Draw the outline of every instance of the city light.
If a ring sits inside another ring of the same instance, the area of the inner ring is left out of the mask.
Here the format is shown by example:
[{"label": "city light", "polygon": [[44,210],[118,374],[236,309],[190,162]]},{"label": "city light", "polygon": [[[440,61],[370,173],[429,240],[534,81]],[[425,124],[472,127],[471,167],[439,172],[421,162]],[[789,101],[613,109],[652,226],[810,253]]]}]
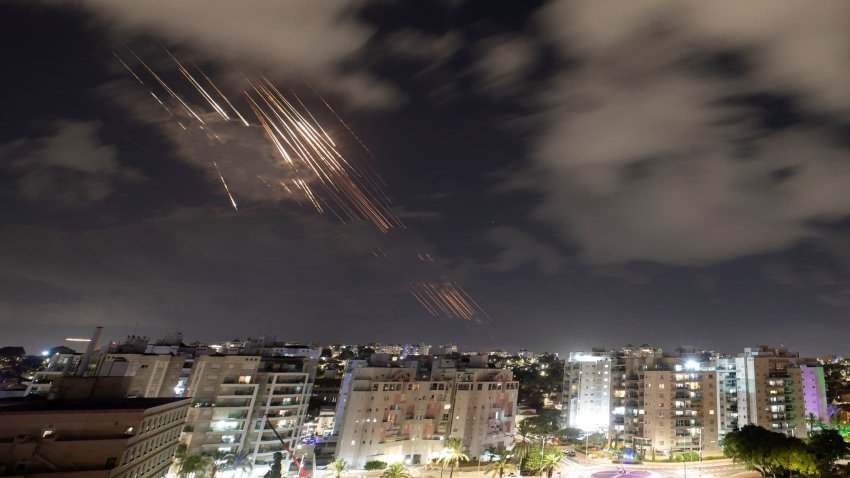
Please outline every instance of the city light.
[{"label": "city light", "polygon": [[697,361],[693,360],[688,360],[685,364],[685,369],[690,370],[698,370],[699,368],[699,364]]}]

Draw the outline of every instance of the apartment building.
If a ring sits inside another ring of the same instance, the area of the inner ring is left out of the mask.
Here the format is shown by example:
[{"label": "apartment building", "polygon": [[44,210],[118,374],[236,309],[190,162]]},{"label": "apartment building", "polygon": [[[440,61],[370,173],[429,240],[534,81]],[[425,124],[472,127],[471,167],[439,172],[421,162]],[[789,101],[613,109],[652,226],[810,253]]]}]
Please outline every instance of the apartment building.
[{"label": "apartment building", "polygon": [[723,437],[729,432],[739,428],[738,397],[738,385],[737,376],[736,359],[728,357],[719,357],[716,359],[717,403],[717,430],[718,440],[722,441]]},{"label": "apartment building", "polygon": [[775,348],[762,346],[757,348],[746,348],[741,356],[736,358],[736,366],[739,391],[739,423],[744,424],[755,424],[767,429],[803,438],[807,436],[805,405],[803,391],[803,376],[800,368],[797,364],[800,360],[798,354],[783,347]]},{"label": "apartment building", "polygon": [[[813,359],[801,359],[798,354],[783,347],[775,348],[764,346],[746,349],[738,357],[721,357],[711,352],[698,352],[691,348],[680,348],[676,356],[664,355],[661,349],[645,345],[640,347],[628,346],[609,356],[610,373],[609,438],[612,445],[635,449],[640,453],[651,449],[662,456],[700,450],[704,453],[718,453],[722,438],[729,432],[747,424],[755,424],[771,430],[802,438],[808,436],[814,417],[826,422],[828,417],[823,370],[820,363]],[[565,404],[570,425],[576,426],[593,415],[583,415],[582,410],[598,410],[599,403],[592,400],[604,390],[604,384],[598,384],[600,358],[576,353],[567,363],[565,389],[568,393]]]},{"label": "apartment building", "polygon": [[190,372],[193,358],[185,354],[169,355],[138,353],[107,353],[98,367],[97,376],[125,376],[131,378],[127,396],[148,397],[170,397],[181,396]]},{"label": "apartment building", "polygon": [[315,376],[316,364],[314,360],[298,357],[280,357],[248,355],[225,355],[216,354],[196,358],[186,394],[194,398],[187,419],[187,425],[181,438],[189,454],[220,451],[249,454],[254,465],[252,473],[258,476],[266,472],[275,452],[284,452],[284,468],[289,466],[292,458],[287,450],[295,450],[305,418]]},{"label": "apartment building", "polygon": [[809,361],[806,363],[798,363],[800,369],[803,397],[803,405],[809,434],[813,431],[809,422],[810,418],[819,420],[820,422],[829,423],[830,419],[826,394],[826,386],[823,365],[818,362]]},{"label": "apartment building", "polygon": [[687,452],[694,452],[715,455],[720,453],[718,436],[717,375],[713,361],[702,362],[686,359],[679,359],[677,363],[670,363],[666,360],[655,369],[645,371],[643,380],[644,404],[641,436],[635,438],[635,448],[642,456],[646,456],[647,450],[661,456],[673,456]]},{"label": "apartment building", "polygon": [[41,398],[0,401],[0,475],[78,478],[163,478],[172,463],[172,458],[190,401],[178,398],[142,398],[111,400],[97,400],[89,398],[78,400],[49,400]]},{"label": "apartment building", "polygon": [[336,421],[339,432],[336,453],[337,459],[344,459],[354,468],[362,468],[370,459],[394,462],[403,460],[413,464],[430,462],[442,452],[445,437],[461,438],[470,456],[479,456],[487,447],[506,448],[512,444],[518,386],[510,370],[486,368],[486,356],[460,368],[451,360],[439,360],[432,365],[430,376],[422,376],[418,363],[386,362],[351,364],[344,375]]},{"label": "apartment building", "polygon": [[26,395],[39,396],[46,396],[55,380],[69,374],[73,374],[76,370],[82,358],[82,354],[72,353],[56,353],[48,359],[47,365],[33,374],[32,379],[26,383],[27,386]]},{"label": "apartment building", "polygon": [[570,354],[565,364],[564,375],[563,414],[568,426],[590,432],[606,432],[610,424],[611,408],[611,366],[613,351],[595,350],[591,352],[575,352]]},{"label": "apartment building", "polygon": [[636,439],[644,436],[642,427],[644,394],[643,389],[643,375],[644,371],[656,365],[663,355],[661,348],[648,345],[636,346],[627,345],[616,352],[612,358],[611,365],[611,421],[609,427],[609,441],[616,446],[627,446],[635,443]]},{"label": "apartment building", "polygon": [[511,446],[513,441],[515,416],[517,405],[518,382],[514,381],[512,371],[504,369],[481,369],[465,368],[457,371],[453,386],[453,398],[450,417],[451,421],[450,437],[459,438],[469,451],[470,456],[477,457],[481,455],[489,448],[505,450]]}]

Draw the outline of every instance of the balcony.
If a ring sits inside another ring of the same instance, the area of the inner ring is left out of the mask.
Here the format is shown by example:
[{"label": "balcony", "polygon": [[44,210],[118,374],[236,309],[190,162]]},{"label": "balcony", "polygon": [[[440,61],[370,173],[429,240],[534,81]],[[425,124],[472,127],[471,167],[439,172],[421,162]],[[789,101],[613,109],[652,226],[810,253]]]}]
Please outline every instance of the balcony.
[{"label": "balcony", "polygon": [[240,387],[234,390],[230,390],[223,392],[218,395],[219,398],[244,397],[250,397],[254,395],[254,390],[245,390]]}]

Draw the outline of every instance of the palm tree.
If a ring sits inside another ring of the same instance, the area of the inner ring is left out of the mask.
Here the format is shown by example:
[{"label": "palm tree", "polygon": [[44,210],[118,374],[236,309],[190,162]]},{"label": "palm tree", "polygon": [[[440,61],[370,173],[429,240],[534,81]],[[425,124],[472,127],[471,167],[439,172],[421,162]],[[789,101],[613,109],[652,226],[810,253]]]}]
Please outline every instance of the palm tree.
[{"label": "palm tree", "polygon": [[212,458],[208,455],[186,455],[181,460],[178,475],[182,477],[192,476],[196,478],[205,478],[209,476],[209,472],[212,465]]},{"label": "palm tree", "polygon": [[227,469],[236,471],[238,476],[242,476],[246,473],[250,472],[253,467],[249,453],[243,451],[233,454],[228,461],[227,465]]},{"label": "palm tree", "polygon": [[235,455],[234,453],[225,451],[217,451],[213,453],[206,455],[209,459],[209,478],[215,478],[217,473],[223,469],[227,469],[234,459]]},{"label": "palm tree", "polygon": [[332,476],[335,478],[340,478],[343,473],[349,469],[349,464],[344,460],[338,459],[328,464],[326,468],[326,476]]},{"label": "palm tree", "polygon": [[528,440],[524,439],[520,439],[515,442],[512,451],[512,456],[517,459],[518,463],[521,467],[523,463],[528,456],[531,444]]},{"label": "palm tree", "polygon": [[511,474],[517,472],[517,467],[510,461],[511,457],[509,456],[502,456],[497,460],[493,461],[486,466],[485,473],[492,476],[494,478],[503,478],[505,474]]},{"label": "palm tree", "polygon": [[388,466],[383,472],[380,476],[380,478],[412,478],[406,466],[401,462],[397,462]]},{"label": "palm tree", "polygon": [[557,448],[548,448],[543,453],[540,470],[541,474],[546,473],[547,478],[552,478],[553,473],[561,463],[564,454]]},{"label": "palm tree", "polygon": [[452,478],[455,466],[462,462],[468,461],[469,457],[463,453],[463,447],[461,439],[457,438],[448,438],[445,443],[445,447],[442,451],[440,461],[443,466],[450,466],[450,474],[449,478]]}]

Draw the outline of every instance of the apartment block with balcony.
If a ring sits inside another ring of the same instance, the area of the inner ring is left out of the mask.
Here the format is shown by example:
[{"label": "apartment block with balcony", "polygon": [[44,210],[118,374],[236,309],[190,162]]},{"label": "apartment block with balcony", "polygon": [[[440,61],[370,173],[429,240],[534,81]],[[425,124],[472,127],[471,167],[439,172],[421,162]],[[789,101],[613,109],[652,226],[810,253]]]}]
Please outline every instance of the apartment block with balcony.
[{"label": "apartment block with balcony", "polygon": [[340,430],[337,442],[336,458],[345,460],[354,468],[362,468],[369,460],[380,460],[391,462],[406,460],[412,463],[425,463],[437,456],[443,447],[443,439],[450,430],[452,407],[451,399],[453,384],[452,380],[420,380],[416,378],[415,368],[357,367],[349,384],[343,418],[336,423]]},{"label": "apartment block with balcony", "polygon": [[49,358],[46,366],[34,373],[30,381],[26,382],[27,388],[26,395],[39,396],[46,396],[51,388],[53,382],[57,379],[75,372],[82,358],[82,354],[72,353],[57,353]]},{"label": "apartment block with balcony", "polygon": [[451,414],[451,429],[449,436],[461,439],[471,457],[478,457],[488,448],[505,450],[513,444],[515,416],[517,406],[518,382],[514,381],[512,371],[505,369],[492,369],[474,368],[458,370],[454,381]]},{"label": "apartment block with balcony", "polygon": [[746,348],[743,354],[736,358],[736,370],[738,381],[738,408],[740,425],[754,424],[772,431],[785,433],[790,436],[805,438],[807,433],[801,369],[796,363],[800,361],[799,355],[784,348],[771,348],[764,346],[756,348]]},{"label": "apartment block with balcony", "polygon": [[578,428],[587,432],[606,432],[611,422],[612,353],[601,349],[589,353],[581,352],[570,353],[569,357],[565,364],[563,406],[563,414],[569,427]]},{"label": "apartment block with balcony", "polygon": [[705,453],[715,455],[720,453],[717,420],[717,374],[713,361],[703,363],[687,360],[679,360],[679,363],[668,363],[659,370],[649,370],[644,373],[644,389],[643,432],[641,437],[636,440],[638,449],[645,453],[648,448],[661,456],[674,456],[687,452]]},{"label": "apartment block with balcony", "polygon": [[611,363],[611,419],[609,427],[609,440],[613,445],[622,446],[630,446],[636,443],[637,439],[643,436],[643,403],[644,397],[643,382],[645,370],[656,365],[662,359],[662,352],[660,348],[648,345],[638,347],[632,346],[625,346],[614,354]]},{"label": "apartment block with balcony", "polygon": [[439,360],[432,364],[431,376],[422,376],[416,363],[374,363],[347,368],[347,375],[343,377],[341,396],[345,395],[343,411],[338,408],[336,425],[339,431],[335,458],[346,460],[354,468],[362,468],[368,460],[380,460],[388,462],[404,461],[414,464],[429,462],[438,457],[444,446],[444,437],[453,437],[461,439],[470,456],[478,456],[488,447],[506,449],[512,444],[518,385],[509,370],[487,368],[484,360],[470,362],[469,367],[457,368],[451,360]]},{"label": "apartment block with balcony", "polygon": [[717,428],[718,440],[721,441],[726,434],[739,428],[738,395],[739,386],[737,376],[736,359],[728,357],[718,357],[715,363],[717,389]]},{"label": "apartment block with balcony", "polygon": [[218,355],[199,356],[195,361],[186,394],[193,397],[193,404],[188,415],[186,428],[181,439],[187,446],[189,454],[218,451],[248,453],[254,465],[253,475],[262,475],[268,467],[275,452],[283,452],[286,468],[292,461],[286,449],[294,449],[299,439],[315,377],[316,361],[297,357],[264,357],[248,355]]}]

